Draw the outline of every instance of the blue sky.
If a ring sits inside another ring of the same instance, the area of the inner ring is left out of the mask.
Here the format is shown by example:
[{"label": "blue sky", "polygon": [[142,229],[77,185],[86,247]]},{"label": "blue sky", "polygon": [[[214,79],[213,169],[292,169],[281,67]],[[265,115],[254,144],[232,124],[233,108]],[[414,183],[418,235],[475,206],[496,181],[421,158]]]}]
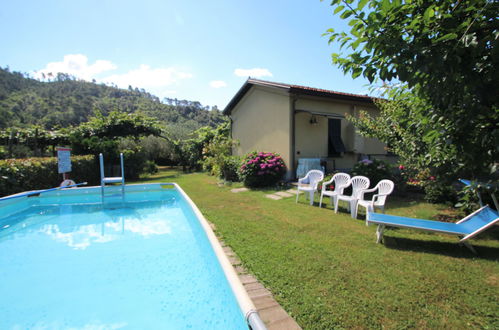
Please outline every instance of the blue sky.
[{"label": "blue sky", "polygon": [[42,77],[41,73],[60,71],[71,73],[83,79],[110,82],[125,88],[129,85],[145,89],[158,96],[201,101],[205,105],[224,107],[248,77],[328,89],[345,92],[367,94],[368,81],[360,78],[354,80],[332,65],[330,54],[339,50],[333,45],[328,45],[327,38],[321,35],[329,28],[346,29],[346,23],[334,16],[328,1],[230,0],[196,1],[192,0],[170,1],[61,0],[27,1],[3,1],[0,11],[0,36],[2,43],[0,54],[0,66]]}]

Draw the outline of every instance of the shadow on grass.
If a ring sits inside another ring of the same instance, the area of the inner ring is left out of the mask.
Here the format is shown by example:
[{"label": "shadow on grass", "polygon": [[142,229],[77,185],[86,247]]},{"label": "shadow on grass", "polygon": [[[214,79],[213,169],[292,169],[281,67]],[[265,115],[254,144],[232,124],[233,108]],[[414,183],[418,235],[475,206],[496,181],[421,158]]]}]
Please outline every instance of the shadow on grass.
[{"label": "shadow on grass", "polygon": [[477,255],[473,254],[468,248],[461,244],[460,245],[456,238],[456,243],[436,241],[430,241],[414,239],[389,236],[384,235],[383,239],[383,243],[386,247],[391,249],[424,253],[438,254],[458,258],[464,258],[468,259],[473,258],[477,258],[495,261],[499,261],[499,248],[494,247],[482,246],[473,244],[479,242],[479,240],[473,241],[470,242],[478,253]]}]

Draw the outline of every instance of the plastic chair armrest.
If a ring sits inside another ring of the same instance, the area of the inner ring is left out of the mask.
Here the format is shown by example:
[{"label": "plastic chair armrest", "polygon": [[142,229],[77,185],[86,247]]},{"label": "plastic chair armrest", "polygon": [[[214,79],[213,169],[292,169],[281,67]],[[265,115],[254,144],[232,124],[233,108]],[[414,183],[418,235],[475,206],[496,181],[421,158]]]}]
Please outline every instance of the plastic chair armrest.
[{"label": "plastic chair armrest", "polygon": [[375,194],[376,195],[373,195],[372,200],[373,204],[376,200],[376,199],[382,196],[387,196],[391,194]]},{"label": "plastic chair armrest", "polygon": [[369,193],[373,192],[377,190],[377,187],[370,189],[364,189],[359,192],[359,200],[364,200],[364,195],[365,193]]},{"label": "plastic chair armrest", "polygon": [[334,191],[335,191],[340,195],[342,195],[344,191],[344,189],[348,187],[349,185],[350,187],[350,184],[346,184],[342,185],[340,184],[336,186]]},{"label": "plastic chair armrest", "polygon": [[334,178],[332,178],[329,180],[322,183],[324,184],[331,184],[334,180]]},{"label": "plastic chair armrest", "polygon": [[333,181],[334,180],[330,180],[328,181],[324,181],[322,182],[322,186],[321,191],[325,192],[326,191],[331,191],[333,190],[328,190],[327,187],[327,185],[331,184]]}]

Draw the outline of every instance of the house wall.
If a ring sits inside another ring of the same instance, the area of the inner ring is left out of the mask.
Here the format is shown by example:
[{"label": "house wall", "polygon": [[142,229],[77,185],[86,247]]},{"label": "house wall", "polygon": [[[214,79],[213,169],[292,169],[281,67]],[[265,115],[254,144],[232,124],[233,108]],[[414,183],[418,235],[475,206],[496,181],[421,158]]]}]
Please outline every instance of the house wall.
[{"label": "house wall", "polygon": [[290,135],[291,123],[289,95],[278,89],[262,88],[258,86],[253,86],[239,102],[230,115],[232,122],[232,138],[239,141],[239,145],[232,151],[236,155],[242,156],[251,151],[257,151],[276,152],[280,154],[288,167],[290,163]]},{"label": "house wall", "polygon": [[[365,138],[355,133],[355,129],[353,125],[345,119],[341,119],[341,136],[346,149],[345,153],[338,157],[328,157],[328,118],[323,116],[316,116],[318,124],[314,125],[310,124],[311,114],[302,112],[295,115],[295,169],[299,158],[319,158],[326,159],[328,163],[328,170],[337,169],[349,169],[357,162],[360,154],[372,155],[377,154],[386,155],[385,145],[376,139]],[[377,115],[380,111],[372,105],[364,105],[351,102],[333,101],[329,99],[314,97],[300,97],[297,101],[295,107],[298,110],[304,110],[345,116],[347,114],[358,116],[359,110],[364,110],[373,115]]]}]

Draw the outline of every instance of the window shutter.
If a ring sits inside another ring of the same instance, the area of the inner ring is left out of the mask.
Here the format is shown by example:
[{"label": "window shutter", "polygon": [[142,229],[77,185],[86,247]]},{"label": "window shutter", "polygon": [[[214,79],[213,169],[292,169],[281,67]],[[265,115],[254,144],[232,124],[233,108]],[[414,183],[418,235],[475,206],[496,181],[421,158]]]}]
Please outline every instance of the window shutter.
[{"label": "window shutter", "polygon": [[328,147],[329,155],[338,155],[341,153],[347,151],[341,138],[341,119],[328,119]]}]

